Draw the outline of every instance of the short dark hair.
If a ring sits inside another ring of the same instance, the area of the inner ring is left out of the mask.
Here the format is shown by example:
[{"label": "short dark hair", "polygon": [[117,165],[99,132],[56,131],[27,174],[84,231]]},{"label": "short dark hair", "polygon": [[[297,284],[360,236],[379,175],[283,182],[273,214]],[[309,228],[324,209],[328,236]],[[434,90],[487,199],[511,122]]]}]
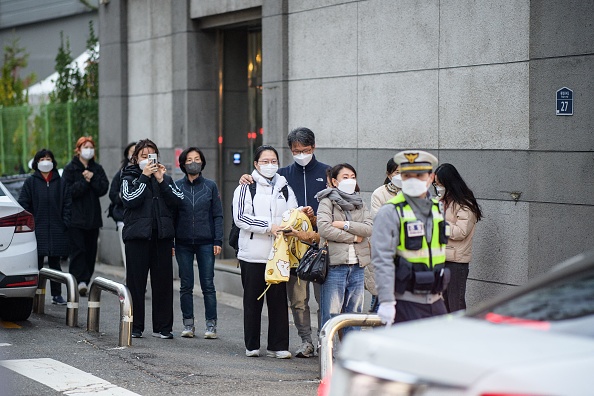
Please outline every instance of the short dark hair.
[{"label": "short dark hair", "polygon": [[287,138],[289,149],[292,149],[293,143],[299,143],[304,146],[310,146],[315,147],[315,135],[309,128],[303,127],[298,127],[290,131]]},{"label": "short dark hair", "polygon": [[258,162],[259,159],[263,151],[273,151],[275,154],[278,161],[278,154],[277,150],[273,147],[269,145],[262,145],[257,148],[254,153],[254,161],[257,162]]},{"label": "short dark hair", "polygon": [[156,154],[159,155],[159,151],[158,148],[154,142],[149,139],[142,139],[137,142],[135,148],[131,161],[134,164],[138,164],[138,156],[140,152],[146,148],[153,148]]},{"label": "short dark hair", "polygon": [[136,142],[131,142],[124,148],[123,153],[123,157],[122,159],[120,168],[122,169],[125,167],[126,167],[130,160],[128,157],[128,152],[130,149],[132,147],[136,145]]},{"label": "short dark hair", "polygon": [[[355,175],[355,177],[357,177],[357,173],[354,167],[351,165],[347,163],[343,163],[333,166],[330,171],[330,175],[332,179],[337,179],[338,175],[342,169],[346,168],[352,171]],[[360,189],[357,182],[357,184],[355,189],[356,193],[360,191]]]},{"label": "short dark hair", "polygon": [[32,162],[32,169],[36,171],[38,170],[38,163],[41,158],[48,156],[52,159],[53,167],[53,168],[57,170],[58,169],[58,165],[53,153],[49,150],[44,148],[41,148],[35,155]]},{"label": "short dark hair", "polygon": [[206,165],[206,161],[205,157],[203,153],[199,148],[195,147],[190,147],[186,149],[179,155],[178,159],[180,168],[184,174],[188,174],[185,168],[185,163],[187,159],[188,154],[193,151],[195,151],[199,154],[201,161],[202,165],[202,169],[203,171]]}]

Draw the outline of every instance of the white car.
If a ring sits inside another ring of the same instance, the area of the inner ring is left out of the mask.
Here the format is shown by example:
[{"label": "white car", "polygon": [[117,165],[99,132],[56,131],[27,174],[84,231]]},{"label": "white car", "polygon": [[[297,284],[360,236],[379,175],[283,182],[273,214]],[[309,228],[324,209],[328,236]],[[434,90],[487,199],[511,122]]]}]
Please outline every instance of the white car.
[{"label": "white car", "polygon": [[0,319],[8,321],[20,321],[25,320],[30,316],[38,282],[38,263],[34,221],[33,215],[22,208],[4,185],[0,181]]},{"label": "white car", "polygon": [[483,395],[594,395],[594,251],[573,257],[543,276],[509,294],[469,310],[463,314],[448,315],[396,325],[388,329],[350,333],[341,348],[330,382],[329,395]]}]

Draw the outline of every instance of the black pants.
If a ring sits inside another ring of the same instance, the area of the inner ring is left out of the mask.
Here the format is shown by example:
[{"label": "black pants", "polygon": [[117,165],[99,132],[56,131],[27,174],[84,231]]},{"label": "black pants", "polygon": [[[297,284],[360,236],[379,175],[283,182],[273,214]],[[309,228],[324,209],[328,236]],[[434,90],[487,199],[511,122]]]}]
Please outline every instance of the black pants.
[{"label": "black pants", "polygon": [[405,322],[408,321],[426,318],[446,314],[447,312],[443,299],[440,299],[432,304],[424,304],[400,300],[397,301],[395,323]]},{"label": "black pants", "polygon": [[172,255],[173,239],[154,239],[148,240],[133,240],[125,242],[126,262],[126,282],[132,298],[133,312],[133,331],[138,332],[144,331],[145,325],[145,295],[148,274],[150,270],[152,294],[152,314],[153,332],[171,332],[173,324],[173,270]]},{"label": "black pants", "polygon": [[[244,289],[243,298],[244,322],[244,335],[246,350],[256,350],[260,348],[261,317],[264,299],[257,300],[267,287],[264,278],[266,265],[262,263],[251,263],[240,260],[242,285]],[[265,295],[268,311],[268,331],[267,350],[274,351],[284,351],[289,349],[289,327],[286,282],[270,286]]]},{"label": "black pants", "polygon": [[443,295],[448,312],[453,312],[466,309],[465,292],[466,294],[466,285],[469,272],[469,263],[459,263],[449,262],[445,261],[445,267],[450,269],[451,276],[449,284]]},{"label": "black pants", "polygon": [[69,271],[76,279],[78,283],[84,282],[88,284],[94,272],[97,249],[97,240],[99,233],[99,229],[83,229],[70,227],[68,232],[70,241],[71,252],[69,258]]},{"label": "black pants", "polygon": [[[61,271],[60,260],[60,256],[48,256],[48,265],[50,269]],[[61,296],[61,283],[53,281],[50,281],[51,289],[51,296]],[[45,256],[38,256],[38,269],[42,269],[44,264],[44,260]]]}]

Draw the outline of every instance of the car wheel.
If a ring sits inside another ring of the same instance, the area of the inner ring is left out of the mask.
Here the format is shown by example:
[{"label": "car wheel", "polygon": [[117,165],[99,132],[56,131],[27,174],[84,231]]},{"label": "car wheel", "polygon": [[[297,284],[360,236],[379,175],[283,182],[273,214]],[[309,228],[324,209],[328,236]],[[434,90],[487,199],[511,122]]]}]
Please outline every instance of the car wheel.
[{"label": "car wheel", "polygon": [[8,299],[4,299],[0,305],[0,318],[7,321],[23,321],[28,319],[31,314],[33,305],[33,298],[12,298]]}]

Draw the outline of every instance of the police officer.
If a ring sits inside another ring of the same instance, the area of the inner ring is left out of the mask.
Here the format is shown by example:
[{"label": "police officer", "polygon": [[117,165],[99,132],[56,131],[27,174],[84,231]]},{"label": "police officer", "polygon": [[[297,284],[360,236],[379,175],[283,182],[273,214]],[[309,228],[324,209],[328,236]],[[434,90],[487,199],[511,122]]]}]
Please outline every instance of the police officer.
[{"label": "police officer", "polygon": [[402,180],[402,191],[381,207],[374,221],[372,239],[372,262],[375,267],[375,279],[380,303],[378,313],[382,321],[388,325],[447,313],[441,293],[447,285],[449,273],[445,268],[445,249],[449,232],[437,199],[432,198],[428,190],[434,179],[433,169],[437,164],[437,158],[430,153],[416,150],[401,151],[394,156],[394,161],[399,164]]}]

